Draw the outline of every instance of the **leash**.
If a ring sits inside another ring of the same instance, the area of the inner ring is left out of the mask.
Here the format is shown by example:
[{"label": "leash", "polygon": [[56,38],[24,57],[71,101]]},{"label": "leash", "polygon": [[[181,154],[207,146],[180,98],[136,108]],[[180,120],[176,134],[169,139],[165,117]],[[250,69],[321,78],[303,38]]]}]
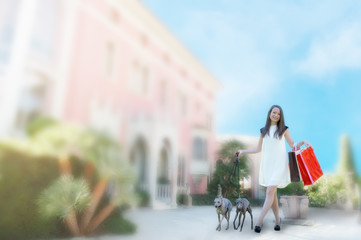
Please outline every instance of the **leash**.
[{"label": "leash", "polygon": [[238,198],[240,198],[240,184],[239,169],[240,171],[239,166],[239,160],[238,151],[235,155],[235,160],[234,160],[232,168],[228,177],[227,184],[229,185],[231,178],[231,176],[235,177],[235,176],[237,172],[237,184]]}]

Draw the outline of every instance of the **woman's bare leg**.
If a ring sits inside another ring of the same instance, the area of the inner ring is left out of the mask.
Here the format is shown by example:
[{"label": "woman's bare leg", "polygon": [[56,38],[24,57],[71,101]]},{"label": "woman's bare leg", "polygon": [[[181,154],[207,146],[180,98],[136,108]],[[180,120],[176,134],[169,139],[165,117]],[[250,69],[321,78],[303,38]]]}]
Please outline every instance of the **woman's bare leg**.
[{"label": "woman's bare leg", "polygon": [[280,225],[279,207],[278,203],[277,192],[277,188],[274,195],[273,205],[272,203],[272,208],[275,218],[276,225]]},{"label": "woman's bare leg", "polygon": [[277,186],[268,186],[266,192],[266,198],[263,207],[261,211],[260,216],[256,225],[258,226],[262,226],[262,225],[264,218],[269,210],[272,206],[275,198],[275,195],[277,191]]}]

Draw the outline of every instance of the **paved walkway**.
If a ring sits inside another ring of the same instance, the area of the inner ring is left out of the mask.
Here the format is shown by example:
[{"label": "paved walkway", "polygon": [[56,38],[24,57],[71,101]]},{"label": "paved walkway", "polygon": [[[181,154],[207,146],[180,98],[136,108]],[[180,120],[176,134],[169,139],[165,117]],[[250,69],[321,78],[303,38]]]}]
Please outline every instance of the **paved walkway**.
[{"label": "paved walkway", "polygon": [[[274,223],[272,210],[265,217],[264,225],[260,234],[255,233],[250,227],[251,223],[249,214],[247,214],[242,233],[233,229],[233,221],[235,214],[234,208],[231,214],[230,229],[225,231],[226,223],[227,222],[223,221],[221,232],[216,231],[217,222],[216,209],[212,206],[197,207],[181,208],[169,210],[136,209],[127,212],[126,217],[138,225],[138,229],[136,235],[122,236],[105,236],[94,238],[86,238],[88,240],[116,240],[120,239],[125,240],[210,240],[226,239],[228,240],[237,239],[285,239],[290,240],[307,239],[312,240],[333,239],[337,240],[352,239],[361,239],[361,225],[358,221],[359,216],[357,211],[347,211],[331,209],[310,208],[307,219],[315,223],[310,226],[305,226],[286,224],[281,224],[281,231],[277,232],[273,230]],[[257,221],[261,208],[253,208],[254,224]],[[77,240],[83,240],[84,238],[77,238]],[[281,209],[281,217],[283,216]]]}]

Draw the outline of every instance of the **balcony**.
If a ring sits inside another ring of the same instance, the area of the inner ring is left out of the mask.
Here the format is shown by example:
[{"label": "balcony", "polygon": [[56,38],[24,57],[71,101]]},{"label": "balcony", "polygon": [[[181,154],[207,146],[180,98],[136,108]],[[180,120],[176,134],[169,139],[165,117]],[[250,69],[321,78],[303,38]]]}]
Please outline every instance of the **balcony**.
[{"label": "balcony", "polygon": [[210,173],[210,166],[208,162],[203,160],[193,160],[190,165],[190,174],[193,175],[209,175]]}]

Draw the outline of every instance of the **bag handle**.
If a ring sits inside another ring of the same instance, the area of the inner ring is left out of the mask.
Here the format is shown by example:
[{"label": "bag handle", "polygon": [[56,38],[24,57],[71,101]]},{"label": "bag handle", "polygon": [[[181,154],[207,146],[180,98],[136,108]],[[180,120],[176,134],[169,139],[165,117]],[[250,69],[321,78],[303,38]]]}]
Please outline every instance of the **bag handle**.
[{"label": "bag handle", "polygon": [[300,146],[297,148],[296,149],[297,143],[294,143],[293,146],[292,151],[298,152],[296,151],[302,151],[307,148],[309,147],[313,147],[309,144],[305,143]]}]

